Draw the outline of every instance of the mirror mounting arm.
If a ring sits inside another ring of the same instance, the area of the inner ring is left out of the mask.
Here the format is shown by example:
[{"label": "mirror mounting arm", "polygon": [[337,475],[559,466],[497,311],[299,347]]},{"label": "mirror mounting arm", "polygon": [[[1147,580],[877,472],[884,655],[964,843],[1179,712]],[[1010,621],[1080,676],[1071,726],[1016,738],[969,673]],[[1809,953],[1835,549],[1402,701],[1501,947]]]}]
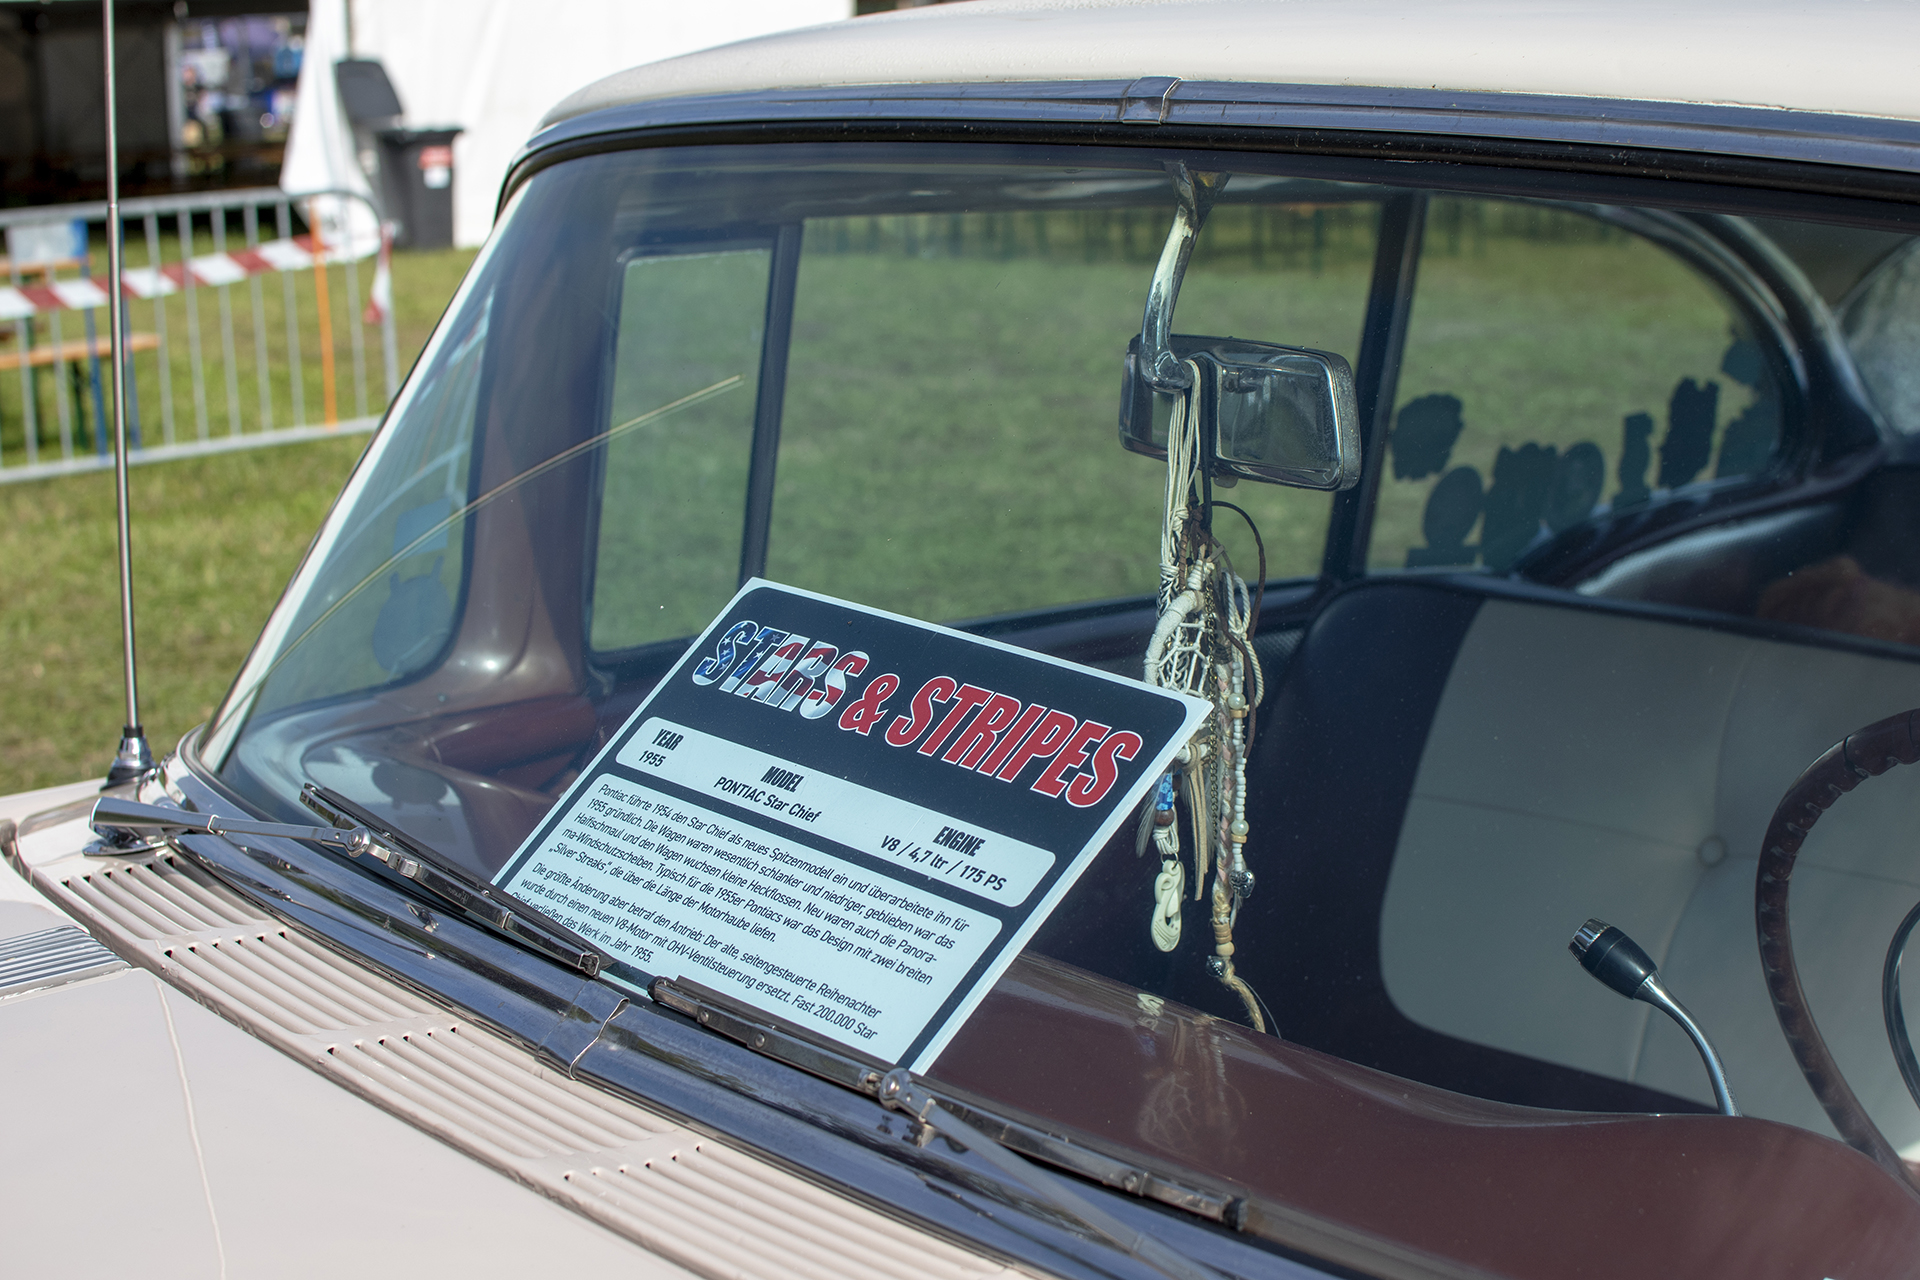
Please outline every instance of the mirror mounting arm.
[{"label": "mirror mounting arm", "polygon": [[1191,373],[1170,347],[1173,316],[1178,294],[1200,230],[1230,174],[1190,170],[1183,162],[1170,161],[1165,165],[1179,198],[1174,219],[1153,274],[1144,311],[1140,347],[1145,378],[1155,390],[1171,394],[1186,390],[1191,384]]}]

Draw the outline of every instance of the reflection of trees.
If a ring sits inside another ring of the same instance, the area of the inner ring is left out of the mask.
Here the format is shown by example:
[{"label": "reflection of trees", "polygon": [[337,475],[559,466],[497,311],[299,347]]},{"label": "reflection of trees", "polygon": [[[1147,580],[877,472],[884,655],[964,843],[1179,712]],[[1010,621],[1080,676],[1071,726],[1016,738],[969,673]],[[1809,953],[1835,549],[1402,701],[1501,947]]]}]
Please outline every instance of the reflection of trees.
[{"label": "reflection of trees", "polygon": [[[1581,440],[1561,452],[1554,445],[1532,442],[1500,447],[1492,462],[1492,484],[1485,485],[1479,469],[1468,464],[1445,470],[1464,425],[1464,406],[1458,396],[1438,394],[1416,398],[1401,408],[1389,442],[1394,479],[1418,480],[1444,472],[1429,492],[1421,526],[1427,545],[1408,549],[1407,568],[1483,565],[1499,573],[1508,570],[1532,547],[1591,518],[1599,507],[1607,476],[1607,461],[1599,444]],[[1765,468],[1779,444],[1780,408],[1756,343],[1736,333],[1722,360],[1722,372],[1758,395],[1721,433],[1714,479],[1751,475]],[[1693,483],[1714,459],[1721,384],[1687,377],[1677,382],[1668,403],[1668,427],[1658,447],[1657,488],[1671,491]],[[1624,416],[1612,509],[1623,510],[1650,500],[1655,419],[1646,412]],[[1478,544],[1467,542],[1477,523],[1481,530]]]}]

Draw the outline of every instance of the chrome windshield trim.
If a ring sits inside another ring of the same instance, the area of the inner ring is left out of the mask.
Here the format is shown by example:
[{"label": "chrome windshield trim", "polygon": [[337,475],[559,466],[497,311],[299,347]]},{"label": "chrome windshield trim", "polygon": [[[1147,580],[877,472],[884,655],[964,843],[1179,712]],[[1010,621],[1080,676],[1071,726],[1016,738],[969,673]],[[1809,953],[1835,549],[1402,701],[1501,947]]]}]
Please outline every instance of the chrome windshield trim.
[{"label": "chrome windshield trim", "polygon": [[1682,153],[1877,171],[1911,177],[1920,171],[1920,122],[1749,106],[1353,86],[1157,80],[1147,81],[1079,81],[866,85],[648,99],[597,109],[553,123],[531,137],[510,169],[502,194],[512,191],[529,161],[548,150],[606,135],[703,126],[930,121],[1125,127],[1128,142],[1152,142],[1156,128],[1279,130],[1308,134],[1341,133],[1417,135],[1459,144],[1465,160],[1469,144],[1491,140]]}]

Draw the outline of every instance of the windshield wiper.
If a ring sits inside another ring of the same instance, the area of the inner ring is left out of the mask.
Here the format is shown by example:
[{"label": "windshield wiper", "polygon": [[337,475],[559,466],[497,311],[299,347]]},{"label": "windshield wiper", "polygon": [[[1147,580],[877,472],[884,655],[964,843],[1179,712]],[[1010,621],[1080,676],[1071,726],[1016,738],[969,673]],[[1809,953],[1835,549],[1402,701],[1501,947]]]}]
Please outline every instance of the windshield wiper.
[{"label": "windshield wiper", "polygon": [[194,832],[224,836],[255,835],[301,840],[338,850],[355,859],[364,855],[444,905],[527,948],[593,978],[611,961],[604,953],[539,910],[462,869],[436,851],[392,827],[336,793],[310,784],[302,791],[301,801],[333,825],[306,826],[199,813],[105,796],[96,801],[91,818],[92,828],[120,851],[134,851],[147,836]]},{"label": "windshield wiper", "polygon": [[[923,1147],[936,1131],[970,1150],[1044,1204],[1100,1240],[1174,1280],[1222,1280],[1220,1272],[1186,1258],[1154,1236],[1136,1230],[1098,1206],[1058,1176],[1030,1161],[1031,1156],[1142,1194],[1144,1179],[1159,1176],[1132,1168],[1115,1183],[1111,1171],[1086,1167],[1103,1163],[1121,1166],[1066,1140],[939,1096],[904,1068],[861,1059],[776,1016],[686,980],[655,977],[648,990],[655,1003],[695,1019],[702,1026],[762,1054],[878,1100],[884,1107],[910,1115],[917,1124],[916,1141]],[[1232,1201],[1190,1188],[1181,1188],[1186,1197],[1154,1196],[1218,1219],[1231,1216]],[[1207,1214],[1198,1201],[1222,1200],[1221,1211]],[[1001,1132],[989,1133],[983,1123]],[[1169,1188],[1179,1185],[1160,1179]]]}]

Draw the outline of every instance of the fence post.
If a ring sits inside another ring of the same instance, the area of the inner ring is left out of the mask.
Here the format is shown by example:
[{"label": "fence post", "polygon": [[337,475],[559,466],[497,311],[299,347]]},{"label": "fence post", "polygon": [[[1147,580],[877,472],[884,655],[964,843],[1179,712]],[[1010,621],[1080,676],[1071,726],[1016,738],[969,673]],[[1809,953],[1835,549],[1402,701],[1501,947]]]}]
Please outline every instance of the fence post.
[{"label": "fence post", "polygon": [[[297,298],[293,272],[283,270],[281,274],[283,285],[284,315],[286,323],[293,425],[297,427],[306,425],[304,398],[304,370],[300,347]],[[291,208],[288,201],[283,199],[276,205],[276,225],[279,237],[284,240],[292,238]]]},{"label": "fence post", "polygon": [[308,206],[310,235],[313,247],[316,305],[320,315],[319,334],[322,379],[323,423],[330,428],[338,423],[332,319],[324,238],[319,218],[310,199]]},{"label": "fence post", "polygon": [[73,447],[73,407],[71,403],[71,389],[67,383],[64,355],[64,343],[60,312],[54,311],[49,316],[52,341],[52,359],[49,365],[54,381],[55,401],[60,431],[61,452],[63,460],[71,459]]},{"label": "fence post", "polygon": [[[260,431],[265,432],[271,430],[273,425],[270,373],[262,285],[258,274],[250,273],[249,284],[254,323],[254,340],[256,363],[256,376],[260,405]],[[259,243],[258,205],[248,203],[243,212],[246,248],[255,250]]]},{"label": "fence post", "polygon": [[363,329],[364,319],[361,309],[357,261],[350,259],[342,264],[346,282],[349,338],[354,380],[356,417],[367,417],[367,395]]},{"label": "fence post", "polygon": [[183,210],[176,216],[181,252],[183,287],[188,329],[191,377],[198,439],[204,441],[210,437],[205,392],[201,340],[195,280],[192,269],[193,243],[192,221],[190,212]]},{"label": "fence post", "polygon": [[172,445],[175,438],[175,426],[171,374],[171,364],[165,308],[166,289],[161,282],[165,278],[158,274],[163,266],[158,215],[150,212],[144,216],[144,229],[148,252],[148,268],[155,272],[156,287],[153,302],[154,319],[157,342],[158,376],[164,444]]},{"label": "fence post", "polygon": [[[237,361],[229,283],[217,284],[217,299],[221,330],[223,368],[228,410],[229,436],[242,435]],[[217,206],[209,212],[212,237],[212,250],[215,255],[224,255],[226,251],[226,208]]]},{"label": "fence post", "polygon": [[[23,419],[26,458],[29,466],[38,462],[38,427],[37,382],[31,362],[33,331],[33,318],[30,314],[19,322]],[[18,264],[10,262],[10,284],[17,289],[21,282]]]}]

